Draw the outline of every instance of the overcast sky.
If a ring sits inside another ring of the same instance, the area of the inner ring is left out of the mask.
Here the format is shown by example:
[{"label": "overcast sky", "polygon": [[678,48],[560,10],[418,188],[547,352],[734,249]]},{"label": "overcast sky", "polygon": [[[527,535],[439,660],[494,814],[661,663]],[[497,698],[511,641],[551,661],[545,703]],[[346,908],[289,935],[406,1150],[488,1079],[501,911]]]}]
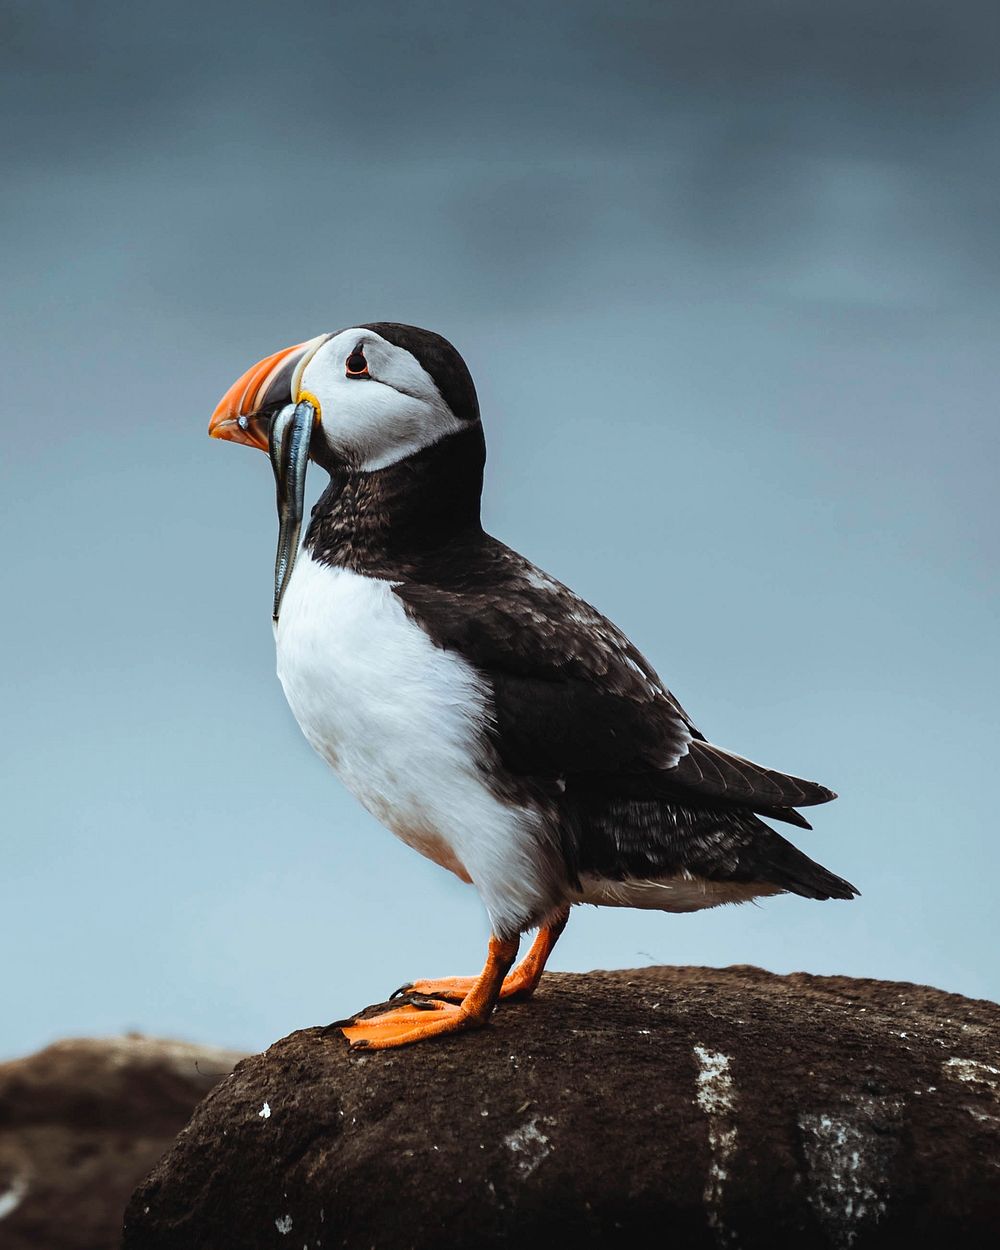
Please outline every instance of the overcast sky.
[{"label": "overcast sky", "polygon": [[204,436],[211,408],[233,379],[262,355],[326,330],[378,318],[426,325],[454,340],[477,377],[490,449],[486,505],[488,528],[579,590],[627,630],[711,738],[757,760],[828,783],[842,794],[796,842],[864,892],[850,905],[781,898],[689,916],[578,909],[551,963],[557,968],[736,963],[917,981],[1000,998],[997,907],[997,319],[1000,312],[998,6],[912,0],[471,5],[467,3],[29,3],[3,5],[3,453],[4,580],[0,949],[6,951],[0,1058],[67,1036],[131,1028],[258,1050],[292,1029],[342,1017],[414,977],[478,970],[486,925],[475,893],[401,845],[358,807],[302,740],[275,679],[269,608],[276,518],[266,457]]}]

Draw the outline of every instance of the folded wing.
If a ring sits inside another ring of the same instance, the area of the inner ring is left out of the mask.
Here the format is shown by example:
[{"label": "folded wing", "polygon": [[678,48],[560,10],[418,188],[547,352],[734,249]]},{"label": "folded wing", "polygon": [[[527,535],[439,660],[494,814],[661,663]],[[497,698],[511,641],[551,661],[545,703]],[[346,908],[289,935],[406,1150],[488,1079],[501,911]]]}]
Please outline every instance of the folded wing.
[{"label": "folded wing", "polygon": [[605,616],[503,545],[485,536],[477,547],[456,552],[452,575],[444,583],[415,580],[395,586],[396,593],[441,646],[461,652],[490,685],[494,718],[491,731],[498,754],[508,770],[561,790],[568,787],[634,799],[660,798],[742,808],[809,829],[810,825],[793,809],[830,801],[835,793],[820,784],[765,767],[708,742],[639,651]]}]

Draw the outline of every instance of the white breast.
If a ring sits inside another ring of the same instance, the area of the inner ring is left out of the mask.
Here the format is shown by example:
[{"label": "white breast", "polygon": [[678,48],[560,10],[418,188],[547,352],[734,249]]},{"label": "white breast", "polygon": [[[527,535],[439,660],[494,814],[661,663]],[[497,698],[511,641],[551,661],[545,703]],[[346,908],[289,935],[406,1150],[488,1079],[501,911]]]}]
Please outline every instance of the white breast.
[{"label": "white breast", "polygon": [[478,887],[495,928],[510,931],[520,929],[555,905],[539,846],[539,818],[533,810],[500,802],[486,783],[481,767],[485,752],[482,730],[487,720],[488,695],[474,671],[458,654],[438,648],[424,631],[408,618],[390,583],[318,563],[304,549],[297,560],[283,603],[276,635],[278,674],[291,709],[306,737],[363,805],[407,844]]}]

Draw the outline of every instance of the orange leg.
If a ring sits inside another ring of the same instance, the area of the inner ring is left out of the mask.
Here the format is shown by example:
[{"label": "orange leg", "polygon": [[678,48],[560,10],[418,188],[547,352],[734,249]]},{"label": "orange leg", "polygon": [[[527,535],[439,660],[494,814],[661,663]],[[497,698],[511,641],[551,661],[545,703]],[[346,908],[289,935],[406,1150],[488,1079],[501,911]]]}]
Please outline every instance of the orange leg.
[{"label": "orange leg", "polygon": [[[569,910],[565,909],[552,923],[540,927],[536,939],[523,961],[505,977],[499,995],[500,1000],[525,999],[530,997],[539,983],[547,961],[568,920]],[[416,994],[460,1003],[476,983],[476,977],[446,977],[444,978],[419,980],[401,987],[392,995]]]},{"label": "orange leg", "polygon": [[369,1018],[356,1019],[341,1030],[354,1049],[386,1049],[409,1044],[426,1038],[486,1025],[496,1004],[506,975],[516,958],[519,942],[517,938],[506,941],[491,936],[487,961],[483,971],[457,1005],[445,1001],[429,1000],[418,1004],[410,1003]]}]

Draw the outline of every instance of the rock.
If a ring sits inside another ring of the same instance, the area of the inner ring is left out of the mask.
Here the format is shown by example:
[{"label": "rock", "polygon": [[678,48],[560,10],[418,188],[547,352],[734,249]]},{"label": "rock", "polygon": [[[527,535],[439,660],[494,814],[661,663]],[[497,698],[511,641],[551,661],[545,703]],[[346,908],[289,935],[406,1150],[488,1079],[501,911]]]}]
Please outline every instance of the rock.
[{"label": "rock", "polygon": [[533,1002],[503,1006],[487,1030],[396,1051],[351,1054],[340,1036],[315,1028],[299,1031],[245,1062],[201,1104],[187,1129],[134,1195],[126,1214],[125,1250],[221,1250],[432,1247],[750,1247],[997,1246],[1000,1208],[1000,1007],[919,986],[832,977],[776,976],[748,966],[727,969],[669,968],[547,976]]},{"label": "rock", "polygon": [[113,1250],[120,1244],[122,1211],[131,1191],[175,1137],[196,1105],[241,1056],[231,1051],[130,1035],[106,1040],[65,1040],[26,1058],[0,1064],[0,1245],[5,1250]]}]

